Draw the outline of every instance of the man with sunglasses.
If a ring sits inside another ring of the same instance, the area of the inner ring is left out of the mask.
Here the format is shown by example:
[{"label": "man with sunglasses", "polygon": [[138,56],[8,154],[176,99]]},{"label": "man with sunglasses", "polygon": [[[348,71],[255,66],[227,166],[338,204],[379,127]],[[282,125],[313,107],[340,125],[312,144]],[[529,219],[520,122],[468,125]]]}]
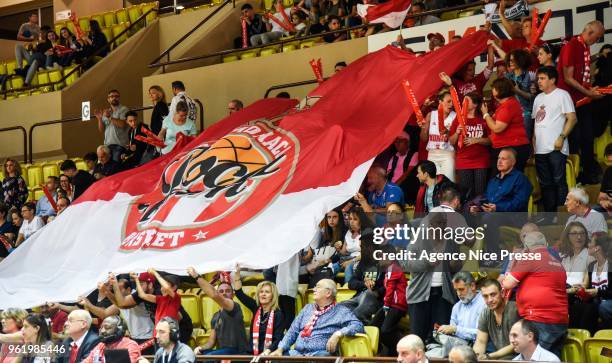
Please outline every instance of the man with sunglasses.
[{"label": "man with sunglasses", "polygon": [[113,161],[121,162],[121,154],[126,152],[124,145],[129,144],[129,128],[126,122],[126,115],[128,108],[120,103],[120,94],[118,90],[111,90],[108,94],[107,100],[110,107],[104,110],[98,110],[94,113],[98,122],[98,130],[104,134],[104,145],[108,146],[111,152]]}]

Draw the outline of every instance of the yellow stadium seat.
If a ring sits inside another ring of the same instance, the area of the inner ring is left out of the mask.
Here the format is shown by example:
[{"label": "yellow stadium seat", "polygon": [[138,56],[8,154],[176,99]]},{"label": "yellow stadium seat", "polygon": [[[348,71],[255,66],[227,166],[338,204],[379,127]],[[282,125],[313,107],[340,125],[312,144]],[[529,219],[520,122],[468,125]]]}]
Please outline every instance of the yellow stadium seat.
[{"label": "yellow stadium seat", "polygon": [[48,162],[50,163],[44,163],[42,166],[43,175],[43,179],[45,182],[47,178],[51,176],[59,176],[60,172],[59,168],[57,164],[52,162]]},{"label": "yellow stadium seat", "polygon": [[222,62],[225,63],[234,62],[232,61],[236,61],[240,58],[236,55],[228,55],[230,56],[225,56],[222,58]]},{"label": "yellow stadium seat", "polygon": [[612,329],[603,329],[598,331],[597,331],[594,336],[594,338],[611,339],[612,339]]},{"label": "yellow stadium seat", "polygon": [[34,201],[34,193],[33,189],[29,189],[28,192],[28,196],[27,201],[29,202]]},{"label": "yellow stadium seat", "polygon": [[263,2],[265,11],[266,10],[270,10],[273,9],[274,5],[274,0],[264,0]]},{"label": "yellow stadium seat", "polygon": [[37,201],[39,200],[45,195],[41,187],[36,187],[34,188],[33,189],[33,200]]},{"label": "yellow stadium seat", "polygon": [[341,338],[340,343],[340,352],[343,357],[373,357],[372,351],[371,344],[367,335],[363,334],[357,334],[351,337],[347,336]]},{"label": "yellow stadium seat", "polygon": [[40,90],[38,90],[30,92],[30,95],[38,95],[44,93]]},{"label": "yellow stadium seat", "polygon": [[50,82],[54,83],[54,89],[57,90],[61,89],[64,85],[64,81],[60,82],[62,78],[62,74],[60,70],[56,69],[48,72]]},{"label": "yellow stadium seat", "polygon": [[282,52],[288,52],[292,51],[296,49],[296,46],[293,44],[287,44],[282,46]]},{"label": "yellow stadium seat", "polygon": [[57,36],[61,35],[60,34],[61,29],[64,27],[66,27],[66,23],[65,21],[63,22],[58,22],[54,24],[54,29]]},{"label": "yellow stadium seat", "polygon": [[17,98],[18,97],[14,94],[8,94],[5,99],[5,100],[9,100]]},{"label": "yellow stadium seat", "polygon": [[[142,12],[142,14],[149,12],[149,10],[157,8],[157,3],[155,2],[150,2],[152,3],[143,4],[141,8]],[[147,14],[146,18],[146,22],[147,26],[149,24],[157,18],[157,10],[154,10]]]},{"label": "yellow stadium seat", "polygon": [[249,51],[245,52],[240,55],[240,59],[242,60],[246,59],[253,58],[257,57],[258,55],[257,51]]},{"label": "yellow stadium seat", "polygon": [[[101,28],[104,28],[105,26],[104,16],[101,14],[95,14],[90,17],[90,20],[95,20]],[[109,40],[111,39],[106,39]]]},{"label": "yellow stadium seat", "polygon": [[243,284],[242,288],[243,292],[248,296],[249,296],[254,299],[257,300],[256,295],[256,286],[244,286]]},{"label": "yellow stadium seat", "polygon": [[129,22],[129,17],[127,9],[123,8],[116,11],[115,10],[115,14],[117,21],[117,23]]},{"label": "yellow stadium seat", "polygon": [[355,290],[345,289],[338,289],[337,291],[336,300],[338,303],[344,301],[351,299],[355,294],[356,292]]},{"label": "yellow stadium seat", "polygon": [[19,76],[11,78],[10,82],[11,82],[12,89],[18,89],[23,87],[24,85],[24,81],[23,77]]},{"label": "yellow stadium seat", "polygon": [[440,19],[443,21],[455,19],[459,16],[458,15],[459,11],[448,11],[441,14]]},{"label": "yellow stadium seat", "polygon": [[117,20],[114,12],[110,11],[112,12],[107,12],[103,14],[102,15],[104,19],[104,25],[107,27],[111,27],[117,24]]},{"label": "yellow stadium seat", "polygon": [[20,98],[28,97],[31,94],[27,91],[25,92],[21,92],[17,94],[17,97]]},{"label": "yellow stadium seat", "polygon": [[75,163],[78,170],[82,170],[86,171],[87,169],[86,163],[82,160],[78,161],[75,162]]},{"label": "yellow stadium seat", "polygon": [[294,5],[294,1],[292,0],[283,0],[283,7],[287,8],[295,6]]},{"label": "yellow stadium seat", "polygon": [[141,8],[138,6],[132,6],[127,9],[130,22],[133,23],[139,18],[142,14]]},{"label": "yellow stadium seat", "polygon": [[[119,36],[120,33],[127,29],[127,27],[126,23],[121,23],[112,27],[113,36],[115,37]],[[116,39],[115,43],[115,47],[119,46],[121,44],[127,40],[128,36],[127,32],[122,35]]]},{"label": "yellow stadium seat", "polygon": [[42,166],[39,164],[35,164],[28,166],[26,170],[27,171],[28,179],[28,186],[32,188],[39,186],[40,186],[44,183]]},{"label": "yellow stadium seat", "polygon": [[309,48],[314,47],[316,43],[314,40],[309,40],[305,41],[302,41],[300,44],[300,49]]},{"label": "yellow stadium seat", "polygon": [[588,363],[612,363],[612,358],[607,358],[601,355],[603,347],[609,348],[612,347],[612,338],[589,338],[584,341],[584,351],[586,359],[585,362]]},{"label": "yellow stadium seat", "polygon": [[534,201],[535,202],[539,201],[541,197],[541,190],[540,185],[537,179],[537,175],[536,171],[535,166],[528,163],[525,168],[524,173],[527,177],[531,183],[533,187],[532,194]]},{"label": "yellow stadium seat", "polygon": [[580,173],[580,156],[577,154],[570,154],[568,158],[572,162],[574,169],[574,175],[578,176]]},{"label": "yellow stadium seat", "polygon": [[13,61],[6,62],[6,70],[8,71],[5,73],[9,75],[14,74],[14,72],[17,67],[17,63],[15,60],[11,60]]},{"label": "yellow stadium seat", "polygon": [[0,75],[6,75],[7,73],[7,68],[5,63],[0,63]]},{"label": "yellow stadium seat", "polygon": [[87,32],[91,31],[90,30],[90,21],[89,17],[82,17],[77,20],[82,31]]},{"label": "yellow stadium seat", "polygon": [[566,164],[566,181],[568,188],[572,188],[576,186],[576,174],[575,176],[573,164],[570,159],[567,159]]},{"label": "yellow stadium seat", "polygon": [[76,34],[76,28],[73,22],[72,21],[68,21],[67,23],[66,21],[66,26],[70,32],[74,35]]},{"label": "yellow stadium seat", "polygon": [[364,326],[364,328],[366,335],[367,335],[371,345],[372,350],[372,354],[375,356],[376,355],[378,351],[379,337],[380,332],[378,327],[374,326]]},{"label": "yellow stadium seat", "polygon": [[263,48],[260,52],[260,56],[263,57],[268,56],[279,52],[277,47],[269,47],[267,48]]},{"label": "yellow stadium seat", "polygon": [[582,343],[587,339],[592,337],[589,331],[585,329],[577,329],[572,328],[568,329],[568,337],[571,337],[576,339],[580,341],[582,345]]},{"label": "yellow stadium seat", "polygon": [[4,180],[4,172],[0,170],[0,180]]},{"label": "yellow stadium seat", "polygon": [[181,296],[181,304],[190,317],[192,321],[194,328],[199,328],[203,325],[201,323],[200,300],[198,296],[194,294],[185,294]]},{"label": "yellow stadium seat", "polygon": [[573,337],[569,336],[566,339],[562,349],[561,356],[561,360],[565,362],[584,363],[585,359],[583,352],[583,347],[581,341]]},{"label": "yellow stadium seat", "polygon": [[458,14],[458,17],[461,18],[468,17],[474,15],[476,11],[474,10],[466,10],[468,11],[463,11]]},{"label": "yellow stadium seat", "polygon": [[246,276],[242,278],[242,281],[243,285],[256,285],[260,282],[264,280],[264,278],[263,274],[256,274],[254,275]]},{"label": "yellow stadium seat", "polygon": [[[78,78],[79,76],[79,71],[75,71],[66,78],[65,81],[68,86],[72,85]],[[71,66],[63,69],[63,75],[65,76],[69,74],[73,69],[77,67],[76,64],[75,66]]]}]

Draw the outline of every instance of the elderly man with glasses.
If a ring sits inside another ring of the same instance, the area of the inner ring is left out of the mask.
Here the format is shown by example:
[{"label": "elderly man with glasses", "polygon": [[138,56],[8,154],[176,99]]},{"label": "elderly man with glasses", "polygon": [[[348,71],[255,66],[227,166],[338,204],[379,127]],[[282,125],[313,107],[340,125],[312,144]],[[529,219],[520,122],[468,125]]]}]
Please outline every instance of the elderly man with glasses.
[{"label": "elderly man with glasses", "polygon": [[89,312],[85,310],[74,310],[68,315],[68,319],[66,325],[66,333],[68,336],[63,342],[60,351],[61,355],[57,360],[58,363],[77,363],[87,358],[93,348],[97,346],[100,341],[98,336],[94,331],[90,330],[92,322],[92,318]]},{"label": "elderly man with glasses", "polygon": [[[305,306],[293,322],[285,336],[279,344],[278,349],[270,354],[274,356],[279,356],[284,354],[292,356],[328,356],[336,353],[339,341],[344,336],[353,336],[357,333],[364,333],[364,326],[347,307],[343,305],[336,304],[336,285],[334,281],[329,279],[321,279],[314,288],[314,303]],[[289,348],[295,343],[294,349]]]}]

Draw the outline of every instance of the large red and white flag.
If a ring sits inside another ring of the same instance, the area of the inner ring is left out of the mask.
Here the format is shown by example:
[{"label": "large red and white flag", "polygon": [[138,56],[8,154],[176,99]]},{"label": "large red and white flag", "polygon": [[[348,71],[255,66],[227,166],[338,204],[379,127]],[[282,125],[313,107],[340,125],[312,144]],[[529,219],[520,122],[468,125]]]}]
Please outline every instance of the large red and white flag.
[{"label": "large red and white flag", "polygon": [[357,4],[357,11],[358,15],[367,20],[368,23],[383,23],[392,28],[398,28],[403,22],[412,4],[412,0],[392,0],[384,3],[375,5],[369,4]]},{"label": "large red and white flag", "polygon": [[253,268],[266,268],[287,260],[308,244],[325,212],[354,196],[375,156],[389,145],[403,128],[413,110],[405,98],[401,80],[409,80],[414,87],[417,99],[421,102],[442,84],[436,75],[442,71],[452,74],[486,47],[487,33],[480,32],[422,57],[415,57],[392,46],[363,57],[313,91],[309,100],[318,100],[311,106],[299,111],[295,108],[296,101],[277,99],[262,100],[212,126],[188,144],[142,167],[107,178],[95,184],[58,218],[31,237],[0,264],[0,309],[12,306],[30,307],[48,301],[73,301],[80,295],[90,291],[109,273],[139,272],[151,267],[183,275],[187,266],[195,266],[199,271],[232,270],[236,263]]}]

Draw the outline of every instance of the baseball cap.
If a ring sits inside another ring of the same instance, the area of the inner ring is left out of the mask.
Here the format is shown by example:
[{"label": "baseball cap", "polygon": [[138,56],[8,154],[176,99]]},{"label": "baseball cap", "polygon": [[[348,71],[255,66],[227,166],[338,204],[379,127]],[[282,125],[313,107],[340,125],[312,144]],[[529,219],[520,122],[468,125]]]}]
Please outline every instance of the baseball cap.
[{"label": "baseball cap", "polygon": [[445,39],[443,35],[440,33],[429,33],[427,36],[427,40],[429,40],[429,41],[433,38],[437,38],[440,42],[445,43]]},{"label": "baseball cap", "polygon": [[142,272],[144,273],[140,273],[138,279],[143,282],[155,282],[155,278],[151,274],[147,272]]}]

